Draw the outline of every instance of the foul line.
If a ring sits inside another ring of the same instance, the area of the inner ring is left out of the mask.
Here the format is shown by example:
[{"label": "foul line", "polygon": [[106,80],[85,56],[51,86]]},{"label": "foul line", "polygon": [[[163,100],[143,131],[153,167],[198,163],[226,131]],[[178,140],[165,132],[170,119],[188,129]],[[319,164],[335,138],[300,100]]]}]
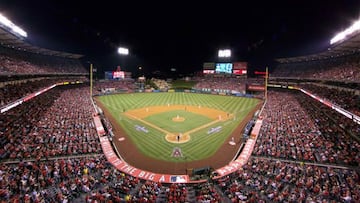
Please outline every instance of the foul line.
[{"label": "foul line", "polygon": [[139,118],[130,114],[124,114],[127,115],[135,119],[136,120],[138,120],[158,130],[165,133],[166,134],[174,134],[172,133],[171,133],[153,124]]}]

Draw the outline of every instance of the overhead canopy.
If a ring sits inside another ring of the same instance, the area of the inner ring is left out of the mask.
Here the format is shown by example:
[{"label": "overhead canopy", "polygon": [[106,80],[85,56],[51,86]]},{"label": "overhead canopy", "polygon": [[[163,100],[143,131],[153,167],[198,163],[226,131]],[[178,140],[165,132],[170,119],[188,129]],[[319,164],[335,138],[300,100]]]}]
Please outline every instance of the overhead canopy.
[{"label": "overhead canopy", "polygon": [[26,42],[21,39],[0,26],[0,42],[1,46],[7,47],[15,49],[29,52],[34,53],[52,56],[63,57],[65,58],[78,59],[84,56],[79,54],[74,54],[65,52],[57,51],[52,50],[38,47],[30,44]]},{"label": "overhead canopy", "polygon": [[329,48],[326,51],[314,54],[295,57],[284,58],[280,58],[276,59],[277,62],[282,63],[286,63],[303,62],[310,61],[321,60],[339,57],[353,54],[359,52],[360,52],[360,33],[357,33],[357,34],[348,39]]}]

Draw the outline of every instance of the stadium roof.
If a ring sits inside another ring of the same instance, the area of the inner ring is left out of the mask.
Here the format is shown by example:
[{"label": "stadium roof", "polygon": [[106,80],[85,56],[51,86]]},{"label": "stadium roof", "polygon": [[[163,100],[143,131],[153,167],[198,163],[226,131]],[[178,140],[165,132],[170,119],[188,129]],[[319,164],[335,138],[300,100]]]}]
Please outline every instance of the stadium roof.
[{"label": "stadium roof", "polygon": [[0,42],[1,46],[4,46],[16,49],[33,53],[41,54],[45,55],[61,57],[74,59],[78,59],[82,57],[83,57],[83,55],[64,52],[51,50],[43,48],[38,47],[30,44],[24,41],[18,37],[4,29],[4,28],[0,27]]},{"label": "stadium roof", "polygon": [[277,58],[276,61],[280,63],[287,63],[302,62],[320,60],[334,58],[342,56],[344,56],[356,53],[356,52],[360,52],[360,32],[349,38],[328,48],[328,50],[319,53],[308,55],[294,57],[284,58]]}]

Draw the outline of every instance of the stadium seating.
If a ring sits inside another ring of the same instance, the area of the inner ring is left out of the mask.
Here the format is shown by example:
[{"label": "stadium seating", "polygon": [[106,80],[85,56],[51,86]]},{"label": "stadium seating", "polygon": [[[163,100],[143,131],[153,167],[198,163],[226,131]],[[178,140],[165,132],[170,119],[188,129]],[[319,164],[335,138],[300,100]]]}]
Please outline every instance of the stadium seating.
[{"label": "stadium seating", "polygon": [[[257,143],[254,149],[254,155],[280,158],[301,161],[321,162],[337,164],[352,165],[359,166],[360,159],[359,143],[338,126],[336,126],[337,121],[333,123],[330,119],[318,106],[323,104],[315,104],[315,100],[312,99],[299,92],[277,91],[270,91],[268,95],[268,100],[264,112],[264,120]],[[348,123],[353,123],[350,119]],[[331,110],[327,107],[323,108]]]},{"label": "stadium seating", "polygon": [[217,181],[224,194],[233,202],[324,202],[358,202],[360,199],[359,184],[357,183],[360,179],[358,172],[351,170],[311,165],[305,165],[301,163],[287,162],[269,159],[263,159],[251,158],[245,166],[234,174],[225,177]]},{"label": "stadium seating", "polygon": [[72,77],[66,76],[68,77],[61,77],[51,78],[43,77],[27,79],[17,80],[8,82],[4,86],[0,87],[0,107],[2,107],[23,97],[30,94],[48,87],[55,84],[65,82],[85,81],[88,80],[84,77],[79,76],[73,77]]},{"label": "stadium seating", "polygon": [[355,54],[341,57],[335,57],[330,59],[324,60],[305,61],[301,62],[293,63],[284,63],[278,64],[274,71],[269,75],[272,77],[281,77],[304,78],[308,78],[326,80],[330,80],[352,82],[360,82],[360,68],[359,53]]},{"label": "stadium seating", "polygon": [[24,51],[21,51],[6,47],[0,46],[0,74],[43,74],[66,73],[86,73],[88,72],[81,64],[79,60],[61,57],[50,56],[46,56],[41,54],[37,54]]},{"label": "stadium seating", "polygon": [[[92,118],[94,110],[89,96],[90,92],[87,84],[60,85],[0,115],[0,202],[338,202],[351,203],[360,202],[360,145],[355,136],[360,137],[359,125],[324,105],[298,91],[269,90],[268,99],[261,115],[263,122],[251,159],[240,170],[216,180],[208,179],[204,183],[188,184],[179,183],[167,184],[142,180],[119,171],[108,162],[103,154]],[[79,63],[70,61],[63,62],[55,58],[27,53],[21,53],[0,48],[0,73],[4,75],[18,73],[62,73],[69,72],[84,73]],[[302,71],[292,72],[288,69],[279,69],[273,73],[278,76],[315,77],[336,80],[359,81],[357,58],[353,57],[347,67],[343,62],[326,62],[322,66],[332,68],[315,71],[305,68],[305,64],[298,65]],[[0,86],[0,101],[1,106],[55,83],[63,81],[60,76],[52,78],[24,78]],[[352,91],[347,91],[310,84],[301,84],[301,87],[321,97],[329,100],[358,115],[359,115],[359,97]],[[198,82],[195,88],[201,89],[245,91],[246,81],[242,78],[204,77],[197,78]],[[136,88],[132,79],[127,81],[95,81],[94,86],[94,94],[101,94],[104,89],[113,88],[130,92]],[[111,123],[104,118],[105,129],[112,129]],[[313,61],[314,66],[320,64]],[[255,78],[251,83],[258,82]]]},{"label": "stadium seating", "polygon": [[246,81],[244,78],[228,77],[219,77],[205,76],[207,77],[197,78],[198,82],[197,83],[194,87],[194,89],[200,90],[207,89],[210,93],[211,91],[220,92],[228,92],[235,91],[241,93],[245,93],[245,85]]},{"label": "stadium seating", "polygon": [[329,101],[334,104],[338,105],[344,109],[349,111],[359,116],[360,116],[360,95],[357,95],[353,89],[335,87],[331,88],[326,86],[321,86],[313,84],[302,84],[304,85],[300,85],[300,87],[324,99]]}]

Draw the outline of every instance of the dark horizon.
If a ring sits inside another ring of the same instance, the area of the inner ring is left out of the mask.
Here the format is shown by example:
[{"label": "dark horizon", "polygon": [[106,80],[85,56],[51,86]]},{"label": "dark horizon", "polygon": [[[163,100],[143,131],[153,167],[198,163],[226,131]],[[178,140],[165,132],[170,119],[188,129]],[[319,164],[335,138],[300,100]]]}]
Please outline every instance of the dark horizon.
[{"label": "dark horizon", "polygon": [[[255,67],[263,68],[271,63],[274,58],[295,56],[316,53],[327,49],[330,39],[338,32],[344,29],[359,17],[360,2],[353,0],[320,2],[308,1],[295,2],[279,1],[270,3],[258,1],[242,6],[232,3],[225,2],[217,4],[208,3],[198,7],[192,4],[174,2],[170,4],[142,3],[125,4],[82,2],[63,1],[59,2],[37,1],[28,1],[6,0],[0,3],[1,13],[28,32],[29,37],[25,40],[34,45],[55,50],[86,55],[83,60],[93,62],[101,71],[108,70],[113,70],[119,65],[126,71],[134,72],[140,65],[146,73],[157,70],[168,71],[172,68],[176,68],[179,73],[189,73],[201,70],[204,62],[218,62],[217,53],[218,49],[229,48],[233,51],[231,61],[247,61]],[[128,47],[130,52],[130,56],[121,56],[116,53],[119,46]]]}]

